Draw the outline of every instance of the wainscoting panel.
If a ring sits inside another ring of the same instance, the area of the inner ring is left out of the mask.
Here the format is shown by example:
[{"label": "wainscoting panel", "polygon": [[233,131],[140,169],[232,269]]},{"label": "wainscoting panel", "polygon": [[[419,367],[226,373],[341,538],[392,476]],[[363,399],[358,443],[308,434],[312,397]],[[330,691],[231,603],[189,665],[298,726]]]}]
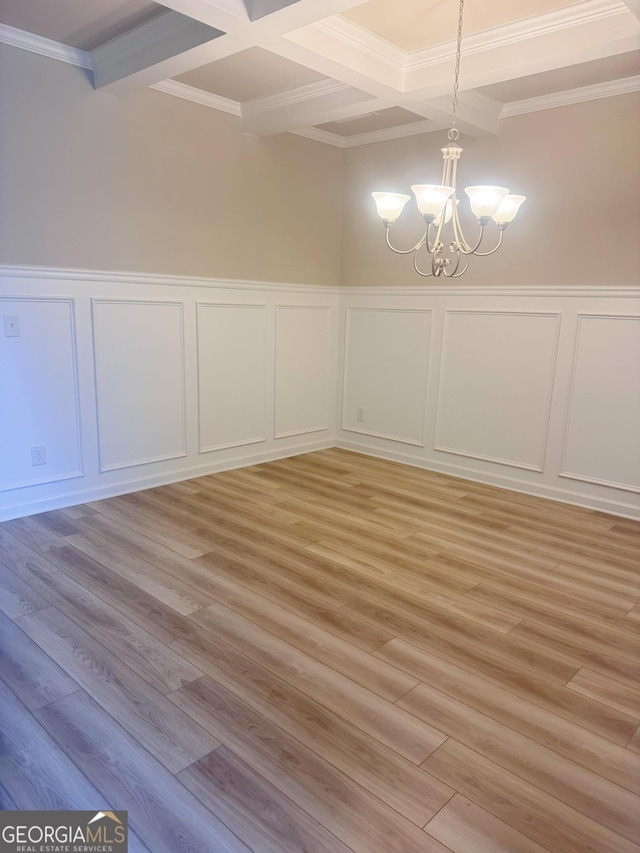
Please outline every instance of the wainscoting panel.
[{"label": "wainscoting panel", "polygon": [[199,446],[200,453],[265,441],[265,366],[266,344],[266,305],[238,305],[197,303],[198,352]]},{"label": "wainscoting panel", "polygon": [[[0,297],[0,463],[0,492],[81,477],[82,472],[73,300],[40,298],[6,299]],[[31,447],[44,449],[38,452],[44,464],[34,464]]]},{"label": "wainscoting panel", "polygon": [[562,476],[606,485],[640,493],[640,316],[581,315],[578,319],[578,330]]},{"label": "wainscoting panel", "polygon": [[331,315],[329,307],[301,306],[287,306],[276,307],[275,406],[275,438],[281,438],[329,429],[332,409],[330,372],[332,360],[330,351],[331,339]]},{"label": "wainscoting panel", "polygon": [[341,295],[337,445],[343,448],[486,483],[640,519],[640,291],[636,288],[491,288],[451,285],[407,288],[345,288]]},{"label": "wainscoting panel", "polygon": [[445,317],[434,449],[537,471],[543,471],[556,359],[559,324],[559,314],[464,311],[446,311]]},{"label": "wainscoting panel", "polygon": [[93,300],[96,384],[98,412],[100,467],[101,472],[186,456],[183,321],[183,305],[176,302]]},{"label": "wainscoting panel", "polygon": [[351,308],[347,312],[344,376],[343,418],[342,425],[344,430],[392,439],[399,442],[423,446],[431,312],[426,310],[366,309]]}]

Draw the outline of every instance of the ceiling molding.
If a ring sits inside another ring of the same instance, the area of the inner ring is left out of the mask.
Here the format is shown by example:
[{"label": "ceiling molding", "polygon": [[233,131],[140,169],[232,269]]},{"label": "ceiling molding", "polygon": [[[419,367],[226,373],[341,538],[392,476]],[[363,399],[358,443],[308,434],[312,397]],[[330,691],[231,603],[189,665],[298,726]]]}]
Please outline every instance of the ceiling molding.
[{"label": "ceiling molding", "polygon": [[506,118],[527,113],[571,105],[593,100],[640,91],[640,75],[564,91],[505,104],[503,108],[501,117]]},{"label": "ceiling molding", "polygon": [[344,137],[344,148],[358,147],[364,145],[388,141],[434,132],[442,129],[442,126],[429,120],[425,120],[405,125],[401,125],[389,128],[357,134],[348,137]]},{"label": "ceiling molding", "polygon": [[91,55],[87,52],[38,35],[0,23],[0,43],[26,50],[33,53],[64,62],[71,65],[89,70],[93,69]]},{"label": "ceiling molding", "polygon": [[327,95],[332,95],[353,89],[352,87],[334,80],[324,80],[308,84],[289,90],[249,100],[242,103],[242,109],[247,114],[257,114],[287,107]]},{"label": "ceiling molding", "polygon": [[291,131],[293,134],[319,142],[324,144],[328,144],[338,148],[343,149],[347,147],[346,142],[346,138],[314,127],[309,127]]},{"label": "ceiling molding", "polygon": [[319,21],[312,25],[313,29],[326,34],[340,41],[349,47],[354,48],[371,57],[388,65],[398,72],[404,72],[409,54],[387,41],[338,14]]},{"label": "ceiling molding", "polygon": [[175,80],[169,79],[149,86],[149,88],[220,111],[240,117],[242,115],[240,102],[225,98],[188,85]]},{"label": "ceiling molding", "polygon": [[[624,0],[590,0],[576,6],[570,6],[540,15],[533,19],[529,18],[476,33],[464,36],[462,44],[462,57],[513,45],[525,40],[543,37],[568,29],[622,14],[626,16],[628,11]],[[450,60],[455,56],[456,43],[454,39],[450,41],[407,54],[406,71],[410,73]]]}]

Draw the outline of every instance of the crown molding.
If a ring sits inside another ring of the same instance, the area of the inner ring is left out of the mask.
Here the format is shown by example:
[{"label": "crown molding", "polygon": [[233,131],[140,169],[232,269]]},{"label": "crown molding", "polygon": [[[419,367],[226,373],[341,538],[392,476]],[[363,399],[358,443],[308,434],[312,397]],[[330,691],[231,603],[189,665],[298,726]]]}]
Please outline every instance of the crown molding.
[{"label": "crown molding", "polygon": [[219,96],[201,89],[191,86],[172,79],[169,79],[150,85],[149,88],[233,115],[241,117],[241,105],[239,102]]},{"label": "crown molding", "polygon": [[574,89],[504,104],[500,118],[506,118],[523,114],[565,106],[640,91],[640,75]]},{"label": "crown molding", "polygon": [[308,84],[286,91],[244,101],[241,105],[242,115],[255,115],[281,108],[285,108],[314,99],[329,95],[333,95],[352,90],[352,86],[333,80],[323,80],[314,83]]},{"label": "crown molding", "polygon": [[[621,14],[627,15],[629,10],[623,0],[589,0],[576,6],[570,6],[540,15],[533,19],[529,18],[509,24],[465,36],[463,40],[461,53],[463,57],[512,45],[522,41],[546,36],[563,30]],[[455,57],[456,43],[454,39],[444,43],[407,54],[405,69],[408,73],[421,70]]]},{"label": "crown molding", "polygon": [[64,62],[71,65],[89,70],[93,70],[91,55],[87,52],[35,34],[4,24],[0,24],[0,43],[26,50],[33,53]]},{"label": "crown molding", "polygon": [[289,131],[293,134],[342,149],[347,147],[347,138],[315,127],[311,127]]},{"label": "crown molding", "polygon": [[351,49],[357,50],[374,59],[392,67],[397,72],[404,72],[409,54],[396,46],[370,31],[339,15],[334,15],[315,23],[309,28],[338,40]]}]

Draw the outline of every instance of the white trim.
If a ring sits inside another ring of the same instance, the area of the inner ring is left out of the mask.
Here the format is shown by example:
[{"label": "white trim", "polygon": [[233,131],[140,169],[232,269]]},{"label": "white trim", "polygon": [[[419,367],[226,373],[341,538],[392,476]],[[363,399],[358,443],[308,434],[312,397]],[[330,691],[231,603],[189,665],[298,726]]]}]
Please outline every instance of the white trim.
[{"label": "white trim", "polygon": [[[434,440],[433,449],[438,452],[448,453],[517,468],[543,473],[547,454],[548,442],[551,421],[553,393],[558,359],[560,332],[562,316],[562,311],[549,312],[496,310],[444,309],[442,338],[439,369],[437,379],[436,415],[434,429]],[[547,410],[540,451],[540,460],[537,464],[491,456],[461,449],[448,447],[439,443],[440,421],[443,407],[442,400],[445,385],[443,372],[446,361],[446,346],[448,341],[449,319],[452,315],[481,316],[498,316],[552,318],[556,319],[555,334],[548,381],[546,406]]]},{"label": "white trim", "polygon": [[398,313],[423,314],[428,316],[428,345],[426,349],[425,377],[428,377],[432,353],[433,335],[433,308],[407,308],[356,306],[347,306],[345,312],[345,326],[344,349],[342,376],[342,407],[340,429],[350,432],[358,433],[420,447],[425,448],[426,415],[428,392],[428,381],[424,384],[422,403],[421,439],[417,440],[373,431],[362,428],[345,426],[346,419],[348,387],[348,371],[350,355],[352,317],[355,312],[380,313]]},{"label": "white trim", "polygon": [[543,110],[566,106],[598,99],[631,93],[640,91],[640,75],[629,77],[563,91],[504,104],[500,119]]},{"label": "white trim", "polygon": [[65,472],[52,476],[44,476],[37,478],[0,485],[0,492],[10,491],[16,489],[58,482],[64,480],[80,478],[85,476],[85,468],[82,435],[82,429],[78,355],[76,321],[76,300],[71,297],[52,297],[25,295],[9,295],[1,294],[0,302],[15,302],[64,303],[68,306],[71,343],[75,416],[75,431],[78,467],[77,471]]},{"label": "white trim", "polygon": [[314,127],[299,129],[289,131],[296,135],[307,138],[320,143],[327,144],[343,149],[349,147],[346,143],[348,138]]},{"label": "white trim", "polygon": [[169,79],[150,85],[149,88],[217,110],[240,117],[241,115],[241,104],[238,102],[177,81],[178,80]]},{"label": "white trim", "polygon": [[324,80],[317,82],[297,87],[293,89],[245,101],[241,105],[241,112],[244,117],[257,115],[280,108],[287,108],[299,103],[304,103],[313,99],[337,94],[347,91],[354,91],[352,87],[334,80]]},{"label": "white trim", "polygon": [[[576,27],[622,13],[626,15],[628,11],[625,3],[620,0],[587,0],[589,1],[572,5],[537,16],[527,18],[465,36],[462,48],[462,57],[516,44],[523,41],[546,36],[569,28]],[[453,40],[406,54],[405,73],[415,72],[453,58],[455,54],[456,42]]]},{"label": "white trim", "polygon": [[402,286],[356,287],[342,286],[339,290],[340,295],[350,300],[355,297],[386,296],[396,297],[400,295],[409,296],[423,295],[448,296],[499,296],[556,297],[560,296],[579,297],[601,296],[607,298],[640,298],[640,286],[619,287],[593,286],[579,286],[519,287],[511,285],[495,286],[470,285],[464,286],[452,284],[441,286],[428,285]]},{"label": "white trim", "polygon": [[342,147],[347,148],[370,144],[434,132],[442,129],[442,125],[429,119],[426,119],[404,125],[400,125],[389,128],[357,134],[349,137],[342,137],[344,143]]},{"label": "white trim", "polygon": [[310,28],[336,39],[352,50],[357,50],[378,61],[392,67],[394,71],[403,73],[406,68],[408,53],[377,35],[340,15],[334,15],[314,23]]},{"label": "white trim", "polygon": [[201,364],[200,351],[201,329],[201,308],[238,308],[261,309],[261,320],[263,328],[263,357],[261,366],[262,392],[262,431],[266,434],[267,414],[266,383],[267,319],[266,321],[268,305],[264,303],[252,303],[196,301],[196,348],[197,418],[198,454],[200,455],[214,451],[218,451],[241,446],[265,442],[267,440],[266,435],[258,436],[238,441],[209,446],[202,446],[202,412],[200,387],[201,389]]},{"label": "white trim", "polygon": [[104,485],[84,491],[37,500],[32,500],[0,509],[0,522],[51,510],[73,506],[120,495],[138,492],[142,490],[183,481],[206,475],[255,465],[334,447],[336,443],[331,439],[292,445],[285,449],[277,449],[264,452],[221,460],[214,464],[204,463],[161,474],[121,481],[114,484]]},{"label": "white trim", "polygon": [[[185,305],[184,301],[168,300],[137,299],[95,297],[91,299],[91,321],[93,344],[93,385],[95,392],[98,461],[98,471],[101,473],[171,460],[188,456],[187,392],[186,387],[187,382],[185,344]],[[97,315],[99,305],[119,305],[170,306],[178,308],[179,320],[180,341],[182,418],[182,448],[167,454],[108,464],[103,463],[102,424],[99,373],[99,339],[97,331]]]},{"label": "white trim", "polygon": [[583,320],[587,319],[618,320],[627,320],[640,321],[640,315],[622,314],[607,314],[587,312],[578,312],[577,317],[577,325],[575,337],[568,404],[566,412],[562,448],[559,477],[606,486],[634,493],[640,494],[640,487],[634,485],[600,479],[567,470],[567,459],[571,426],[581,339],[583,327]]},{"label": "white trim", "polygon": [[0,23],[0,43],[23,49],[36,54],[89,70],[93,70],[93,65],[90,53],[53,40],[4,24]]},{"label": "white trim", "polygon": [[623,517],[640,520],[640,508],[634,504],[562,489],[542,483],[536,484],[530,481],[524,481],[505,475],[446,462],[442,463],[390,449],[383,449],[377,446],[337,438],[333,446],[373,457],[397,462],[417,468],[433,471],[476,483],[483,483],[524,494],[591,509],[597,509]]},{"label": "white trim", "polygon": [[277,291],[297,293],[334,294],[342,292],[340,286],[332,286],[276,283],[246,280],[240,280],[185,276],[181,277],[163,274],[141,273],[122,271],[107,271],[22,265],[0,265],[0,278],[23,278],[53,280],[62,280],[71,282],[104,283],[189,287],[203,287],[236,290]]}]

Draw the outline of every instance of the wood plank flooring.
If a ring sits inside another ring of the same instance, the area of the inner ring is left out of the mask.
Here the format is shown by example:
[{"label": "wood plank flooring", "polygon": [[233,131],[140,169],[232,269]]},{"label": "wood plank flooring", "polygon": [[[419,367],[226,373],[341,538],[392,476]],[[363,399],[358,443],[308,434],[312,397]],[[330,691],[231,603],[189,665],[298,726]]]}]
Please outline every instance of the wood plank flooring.
[{"label": "wood plank flooring", "polygon": [[501,853],[640,853],[640,523],[332,449],[0,524],[0,805],[7,809],[128,809],[133,849],[159,853],[249,851],[256,853]]}]

